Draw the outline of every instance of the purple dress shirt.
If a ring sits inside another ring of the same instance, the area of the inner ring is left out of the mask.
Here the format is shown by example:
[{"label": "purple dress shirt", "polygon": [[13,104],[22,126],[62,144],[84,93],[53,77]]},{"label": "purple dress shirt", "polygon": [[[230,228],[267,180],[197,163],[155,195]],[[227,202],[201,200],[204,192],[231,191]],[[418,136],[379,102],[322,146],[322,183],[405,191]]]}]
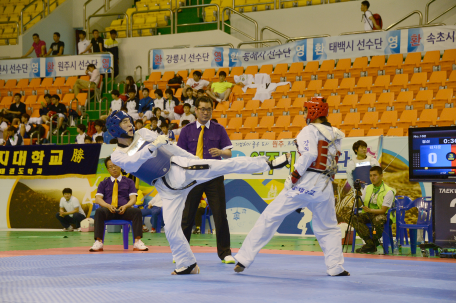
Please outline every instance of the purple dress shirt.
[{"label": "purple dress shirt", "polygon": [[[209,153],[209,149],[214,148],[222,150],[233,148],[232,144],[224,127],[221,125],[212,121],[209,121],[209,127],[205,127],[204,131],[203,140],[203,159],[216,159],[221,160],[221,157],[214,157]],[[197,127],[197,121],[195,121],[186,125],[181,131],[177,145],[191,154],[196,155],[196,151],[198,142],[199,135],[201,131],[201,127]]]},{"label": "purple dress shirt", "polygon": [[[134,181],[126,177],[122,176],[121,180],[118,183],[118,207],[122,206],[128,203],[131,195],[137,195],[137,192]],[[114,183],[112,180],[112,177],[108,177],[99,184],[96,195],[102,195],[103,199],[107,204],[111,204],[112,200],[112,195]]]}]

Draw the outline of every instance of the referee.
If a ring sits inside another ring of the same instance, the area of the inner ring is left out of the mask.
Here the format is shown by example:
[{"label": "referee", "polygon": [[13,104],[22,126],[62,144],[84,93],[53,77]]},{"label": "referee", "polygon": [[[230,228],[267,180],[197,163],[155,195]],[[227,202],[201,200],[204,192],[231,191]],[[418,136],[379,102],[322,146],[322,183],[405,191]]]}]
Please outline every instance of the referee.
[{"label": "referee", "polygon": [[[213,102],[209,97],[203,96],[195,100],[195,112],[197,116],[197,121],[188,124],[181,131],[177,145],[183,149],[203,159],[214,159],[231,158],[231,154],[232,144],[224,127],[217,123],[211,121],[213,106]],[[203,193],[207,196],[208,202],[213,214],[215,224],[217,243],[217,250],[219,258],[226,264],[234,264],[236,260],[231,256],[230,241],[230,235],[226,212],[226,206],[224,182],[224,177],[222,176],[201,184],[194,187],[188,195],[183,213],[182,222],[182,228],[185,236],[190,243],[191,235],[196,213]]]}]

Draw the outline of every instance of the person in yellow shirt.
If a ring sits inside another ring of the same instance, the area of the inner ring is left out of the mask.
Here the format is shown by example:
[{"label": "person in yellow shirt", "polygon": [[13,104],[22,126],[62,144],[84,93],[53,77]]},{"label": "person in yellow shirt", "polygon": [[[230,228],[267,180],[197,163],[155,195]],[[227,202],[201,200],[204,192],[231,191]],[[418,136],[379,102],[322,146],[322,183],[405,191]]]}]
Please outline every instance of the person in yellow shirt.
[{"label": "person in yellow shirt", "polygon": [[226,81],[226,73],[222,70],[219,74],[219,82],[216,82],[212,84],[210,92],[208,89],[206,92],[209,97],[218,102],[227,101],[229,97],[231,92],[231,87],[234,85],[231,83]]}]

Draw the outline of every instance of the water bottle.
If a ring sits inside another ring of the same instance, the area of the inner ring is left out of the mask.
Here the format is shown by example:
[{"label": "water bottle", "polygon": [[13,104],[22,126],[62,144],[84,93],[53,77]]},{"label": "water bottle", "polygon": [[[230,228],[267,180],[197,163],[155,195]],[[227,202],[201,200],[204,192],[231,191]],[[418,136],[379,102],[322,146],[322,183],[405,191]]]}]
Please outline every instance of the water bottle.
[{"label": "water bottle", "polygon": [[393,253],[394,255],[398,255],[399,253],[397,240],[395,238],[393,242],[394,246],[394,249]]}]

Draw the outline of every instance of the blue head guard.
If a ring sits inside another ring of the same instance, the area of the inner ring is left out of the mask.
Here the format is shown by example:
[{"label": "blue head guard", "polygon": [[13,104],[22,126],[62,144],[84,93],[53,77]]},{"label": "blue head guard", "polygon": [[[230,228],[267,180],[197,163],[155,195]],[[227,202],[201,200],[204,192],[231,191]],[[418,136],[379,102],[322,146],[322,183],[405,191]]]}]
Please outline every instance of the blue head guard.
[{"label": "blue head guard", "polygon": [[113,137],[118,138],[131,138],[126,131],[121,128],[120,125],[121,121],[125,119],[125,118],[129,118],[131,123],[133,126],[133,133],[134,131],[134,123],[133,118],[123,111],[117,111],[117,110],[112,112],[109,116],[106,121],[106,126],[108,131]]}]

